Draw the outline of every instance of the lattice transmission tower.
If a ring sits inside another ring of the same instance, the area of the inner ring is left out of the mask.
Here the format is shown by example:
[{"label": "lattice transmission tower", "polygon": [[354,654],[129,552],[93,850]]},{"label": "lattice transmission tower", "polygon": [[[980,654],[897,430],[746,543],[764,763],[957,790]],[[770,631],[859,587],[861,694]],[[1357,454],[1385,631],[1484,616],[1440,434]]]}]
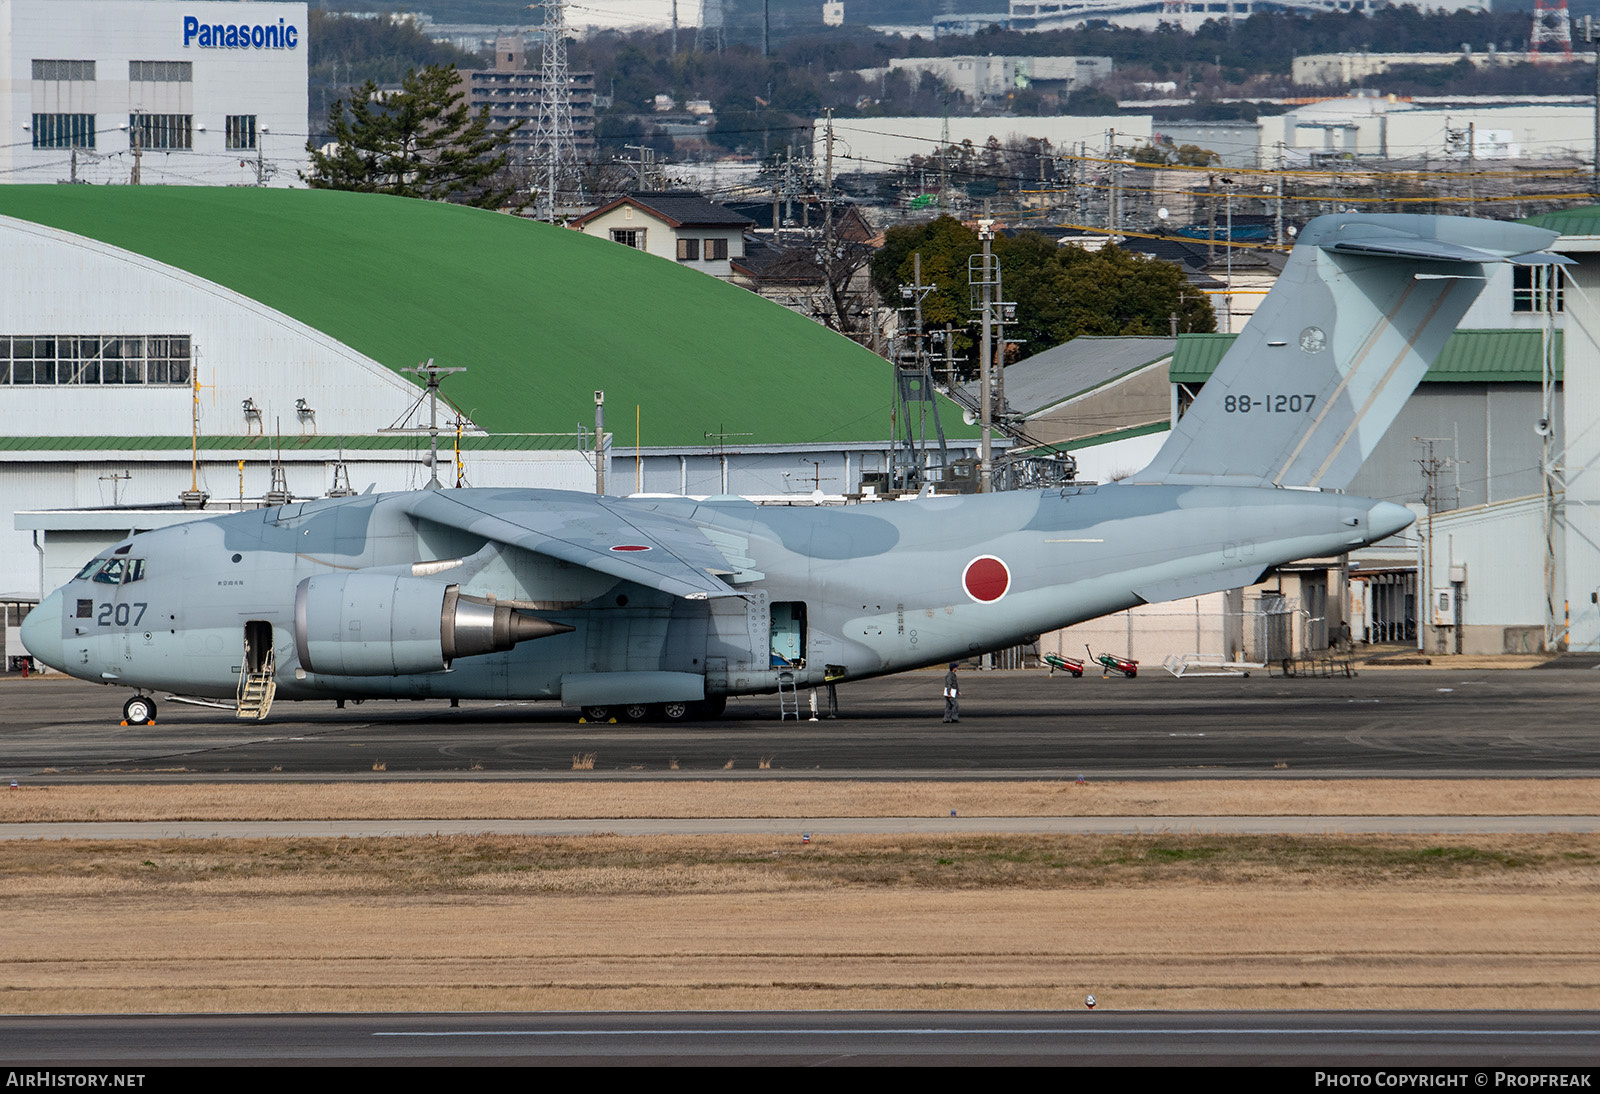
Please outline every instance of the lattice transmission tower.
[{"label": "lattice transmission tower", "polygon": [[543,175],[544,192],[540,205],[540,218],[555,224],[559,203],[559,196],[563,189],[577,201],[579,194],[578,166],[571,107],[571,76],[566,53],[567,26],[565,16],[565,0],[546,0],[544,7],[540,110],[533,140],[534,162]]},{"label": "lattice transmission tower", "polygon": [[1570,56],[1572,49],[1571,26],[1567,0],[1536,0],[1529,51],[1536,55],[1548,52],[1557,52]]}]

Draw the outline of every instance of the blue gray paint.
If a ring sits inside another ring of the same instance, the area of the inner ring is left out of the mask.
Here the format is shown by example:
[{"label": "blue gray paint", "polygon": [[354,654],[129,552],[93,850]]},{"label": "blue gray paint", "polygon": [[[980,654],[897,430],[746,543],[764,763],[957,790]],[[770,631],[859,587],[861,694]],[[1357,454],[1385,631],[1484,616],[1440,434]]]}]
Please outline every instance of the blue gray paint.
[{"label": "blue gray paint", "polygon": [[[1141,604],[1248,585],[1273,566],[1347,551],[1393,535],[1413,519],[1398,505],[1297,486],[1335,487],[1361,462],[1474,294],[1485,262],[1541,261],[1552,232],[1452,218],[1328,217],[1309,225],[1285,275],[1157,458],[1136,483],[829,507],[760,507],[739,499],[622,499],[544,490],[438,490],[309,502],[141,533],[103,555],[145,560],[141,580],[115,586],[81,578],[50,595],[23,625],[23,642],[45,663],[88,680],[222,698],[237,693],[246,624],[271,625],[279,699],[421,697],[562,699],[583,704],[670,702],[773,690],[785,671],[801,686],[891,673],[1016,644],[1027,637]],[[452,660],[444,650],[468,619],[449,606],[463,602],[572,629]],[[804,612],[803,662],[775,664],[773,623]]]}]

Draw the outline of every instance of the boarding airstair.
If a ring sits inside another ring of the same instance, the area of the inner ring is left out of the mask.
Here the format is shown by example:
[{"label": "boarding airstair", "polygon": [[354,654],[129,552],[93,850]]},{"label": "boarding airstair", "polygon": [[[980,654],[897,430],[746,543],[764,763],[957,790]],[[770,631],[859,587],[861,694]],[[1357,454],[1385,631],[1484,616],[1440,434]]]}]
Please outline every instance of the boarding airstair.
[{"label": "boarding airstair", "polygon": [[780,720],[792,717],[799,721],[799,709],[798,698],[794,673],[790,671],[781,671],[778,675],[778,693],[780,701]]},{"label": "boarding airstair", "polygon": [[268,645],[259,666],[253,668],[247,665],[240,676],[237,700],[236,716],[240,719],[264,720],[269,713],[276,692],[274,651]]}]

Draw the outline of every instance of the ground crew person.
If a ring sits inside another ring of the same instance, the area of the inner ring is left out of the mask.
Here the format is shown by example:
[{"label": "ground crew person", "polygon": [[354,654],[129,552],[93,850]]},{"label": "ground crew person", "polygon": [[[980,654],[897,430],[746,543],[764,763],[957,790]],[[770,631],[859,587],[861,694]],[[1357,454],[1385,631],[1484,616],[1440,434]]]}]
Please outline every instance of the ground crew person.
[{"label": "ground crew person", "polygon": [[959,687],[956,673],[957,662],[950,662],[944,681],[944,690],[945,708],[943,721],[946,723],[959,722]]}]

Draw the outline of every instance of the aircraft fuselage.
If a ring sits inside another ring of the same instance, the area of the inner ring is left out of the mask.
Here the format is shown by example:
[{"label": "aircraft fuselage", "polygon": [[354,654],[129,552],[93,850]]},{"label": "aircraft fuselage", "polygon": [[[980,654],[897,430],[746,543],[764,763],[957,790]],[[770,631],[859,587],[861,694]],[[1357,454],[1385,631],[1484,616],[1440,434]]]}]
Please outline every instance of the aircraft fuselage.
[{"label": "aircraft fuselage", "polygon": [[[801,686],[886,674],[1012,645],[1033,635],[1141,604],[1249,584],[1272,565],[1341,553],[1389,536],[1412,521],[1401,506],[1324,492],[1210,486],[1110,485],[835,507],[759,506],[734,498],[607,499],[612,512],[688,523],[710,540],[728,563],[719,575],[739,596],[690,598],[412,516],[402,494],[326,499],[219,517],[137,535],[47,598],[25,623],[25,644],[46,664],[85,679],[198,696],[233,697],[248,660],[270,642],[279,699],[414,697],[557,699],[579,679],[596,695],[610,681],[703,677],[705,696],[772,691],[784,670]],[[466,598],[569,629],[489,652],[443,659],[437,654],[437,593],[452,585]],[[541,491],[465,490],[480,509],[583,501],[587,496]],[[647,551],[621,535],[611,551]]]}]

